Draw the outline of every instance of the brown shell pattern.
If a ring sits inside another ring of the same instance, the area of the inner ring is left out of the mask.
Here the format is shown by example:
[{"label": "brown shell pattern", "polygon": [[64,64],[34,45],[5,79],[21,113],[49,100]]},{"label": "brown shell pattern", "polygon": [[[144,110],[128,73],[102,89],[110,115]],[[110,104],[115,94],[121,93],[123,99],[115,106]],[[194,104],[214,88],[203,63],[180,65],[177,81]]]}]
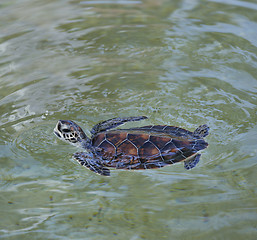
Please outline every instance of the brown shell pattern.
[{"label": "brown shell pattern", "polygon": [[197,139],[193,138],[192,132],[180,128],[167,126],[147,126],[138,128],[123,130],[116,130],[99,133],[92,138],[92,146],[96,148],[97,153],[102,159],[105,165],[111,167],[127,169],[140,169],[162,167],[166,165],[185,160],[185,159],[194,154],[199,150],[205,148],[207,143],[202,139]]}]

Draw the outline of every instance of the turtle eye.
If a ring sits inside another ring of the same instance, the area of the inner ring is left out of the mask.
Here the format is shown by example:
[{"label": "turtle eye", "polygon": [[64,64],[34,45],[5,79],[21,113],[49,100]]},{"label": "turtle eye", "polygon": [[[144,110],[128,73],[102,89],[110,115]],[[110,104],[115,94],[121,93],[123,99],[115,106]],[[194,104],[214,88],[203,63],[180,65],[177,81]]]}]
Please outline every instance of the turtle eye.
[{"label": "turtle eye", "polygon": [[62,129],[62,131],[66,133],[70,132],[70,130],[68,129]]}]

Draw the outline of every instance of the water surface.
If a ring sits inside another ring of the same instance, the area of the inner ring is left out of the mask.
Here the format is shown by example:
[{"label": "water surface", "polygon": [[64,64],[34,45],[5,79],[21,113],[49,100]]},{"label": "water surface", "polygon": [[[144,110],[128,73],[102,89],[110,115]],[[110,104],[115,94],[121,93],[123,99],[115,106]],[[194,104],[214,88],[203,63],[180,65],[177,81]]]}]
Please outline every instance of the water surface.
[{"label": "water surface", "polygon": [[[183,0],[99,1],[57,0],[53,1],[27,0],[3,0],[0,4],[0,194],[1,217],[0,226],[0,238],[13,239],[255,239],[257,222],[256,208],[257,110],[257,20],[256,15],[257,5],[255,1]],[[88,135],[92,126],[100,121],[117,116],[121,117],[145,115],[150,118],[139,123],[129,123],[126,127],[150,124],[166,124],[180,126],[192,131],[201,124],[208,124],[212,130],[207,138],[210,147],[203,151],[199,165],[187,172],[180,163],[156,170],[138,171],[123,171],[113,170],[111,177],[101,177],[78,165],[71,157],[77,149],[58,140],[53,134],[53,129],[58,119],[72,119],[81,125]]]}]

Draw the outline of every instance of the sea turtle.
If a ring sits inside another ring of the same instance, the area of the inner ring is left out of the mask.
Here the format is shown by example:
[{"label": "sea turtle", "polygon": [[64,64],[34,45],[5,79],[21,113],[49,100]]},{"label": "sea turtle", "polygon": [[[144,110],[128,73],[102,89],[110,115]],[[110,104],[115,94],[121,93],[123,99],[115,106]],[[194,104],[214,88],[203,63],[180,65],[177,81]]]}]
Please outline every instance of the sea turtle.
[{"label": "sea turtle", "polygon": [[59,120],[54,130],[55,135],[61,139],[70,143],[86,149],[86,152],[78,152],[74,154],[74,158],[82,165],[88,168],[92,171],[101,175],[110,176],[110,171],[107,167],[119,169],[142,169],[159,168],[171,164],[184,161],[184,168],[189,169],[194,168],[199,161],[200,155],[198,151],[205,148],[209,145],[203,138],[207,136],[209,128],[207,125],[201,125],[193,132],[175,126],[159,125],[152,125],[127,129],[112,129],[126,122],[146,119],[148,117],[142,116],[137,117],[115,118],[101,122],[94,126],[91,131],[91,138],[87,137],[81,128],[75,122],[68,120]]}]

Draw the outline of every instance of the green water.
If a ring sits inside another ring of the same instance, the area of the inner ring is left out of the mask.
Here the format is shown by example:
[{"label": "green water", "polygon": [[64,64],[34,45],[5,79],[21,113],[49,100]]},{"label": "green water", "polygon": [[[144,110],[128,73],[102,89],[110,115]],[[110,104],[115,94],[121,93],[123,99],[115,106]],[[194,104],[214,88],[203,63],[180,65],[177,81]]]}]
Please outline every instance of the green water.
[{"label": "green water", "polygon": [[[171,239],[256,239],[257,233],[256,167],[257,153],[257,28],[256,1],[252,0],[158,0],[124,1],[32,0],[1,0],[0,7],[0,239]],[[71,157],[77,149],[58,140],[53,134],[53,129],[58,119],[72,119],[79,123],[88,135],[93,124],[113,117],[136,116],[145,114],[150,119],[137,123],[130,123],[126,127],[150,124],[166,124],[180,126],[192,131],[201,124],[209,124],[211,131],[207,139],[209,147],[203,151],[199,164],[190,171],[186,171],[181,163],[155,170],[137,171],[111,170],[111,177],[101,177],[77,164]]]}]

